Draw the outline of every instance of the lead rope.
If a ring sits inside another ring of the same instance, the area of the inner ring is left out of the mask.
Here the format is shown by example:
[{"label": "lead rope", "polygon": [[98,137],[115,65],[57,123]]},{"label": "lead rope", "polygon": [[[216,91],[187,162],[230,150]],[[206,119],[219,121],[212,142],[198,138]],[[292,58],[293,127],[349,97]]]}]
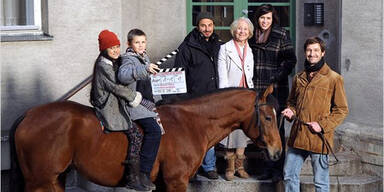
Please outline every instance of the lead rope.
[{"label": "lead rope", "polygon": [[[320,155],[320,160],[319,160],[322,167],[325,168],[327,168],[322,165],[322,162],[324,150],[325,149],[327,150],[326,154],[329,154],[330,151],[332,155],[333,155],[336,161],[335,163],[330,164],[326,161],[323,162],[325,162],[325,166],[329,167],[330,166],[336,165],[339,161],[339,160],[335,154],[327,139],[325,138],[323,133],[321,132],[317,133],[321,139],[323,143],[322,144],[322,151]],[[297,117],[293,115],[291,119],[296,121],[300,123],[309,127],[310,125],[306,123]],[[285,116],[281,115],[279,126],[279,130],[281,127],[281,125],[283,121],[284,117]]]}]

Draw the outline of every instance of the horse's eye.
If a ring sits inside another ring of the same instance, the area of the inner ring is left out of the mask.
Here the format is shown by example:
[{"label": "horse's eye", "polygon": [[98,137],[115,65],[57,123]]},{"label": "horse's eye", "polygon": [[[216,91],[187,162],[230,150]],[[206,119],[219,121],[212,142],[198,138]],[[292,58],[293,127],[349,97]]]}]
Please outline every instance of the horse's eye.
[{"label": "horse's eye", "polygon": [[269,116],[265,117],[267,121],[271,121],[273,119]]}]

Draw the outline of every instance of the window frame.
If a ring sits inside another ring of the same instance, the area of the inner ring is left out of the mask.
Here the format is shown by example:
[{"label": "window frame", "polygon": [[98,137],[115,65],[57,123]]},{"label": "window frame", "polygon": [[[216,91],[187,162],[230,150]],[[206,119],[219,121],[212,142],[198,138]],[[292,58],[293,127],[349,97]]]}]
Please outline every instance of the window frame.
[{"label": "window frame", "polygon": [[[53,36],[49,34],[48,17],[48,0],[37,0],[39,1],[34,1],[33,12],[34,17],[33,20],[36,25],[30,25],[31,20],[27,18],[27,25],[18,25],[4,26],[0,26],[1,42],[29,41],[46,41],[53,40]],[[28,12],[27,15],[28,17]]]},{"label": "window frame", "polygon": [[[187,0],[187,7],[186,5],[187,11],[186,16],[187,20],[186,27],[188,32],[192,31],[195,27],[192,22],[193,18],[192,17],[193,6],[233,6],[234,16],[234,20],[242,16],[247,16],[242,10],[246,9],[247,11],[249,6],[259,6],[266,3],[270,4],[274,6],[285,6],[289,7],[290,11],[290,26],[285,28],[290,31],[290,37],[292,41],[293,45],[295,45],[296,39],[296,0],[289,0],[289,2],[269,2],[266,0],[263,2],[248,2],[248,0],[234,0],[231,2],[193,2],[193,0]],[[215,30],[229,30],[231,26],[215,26]]]}]

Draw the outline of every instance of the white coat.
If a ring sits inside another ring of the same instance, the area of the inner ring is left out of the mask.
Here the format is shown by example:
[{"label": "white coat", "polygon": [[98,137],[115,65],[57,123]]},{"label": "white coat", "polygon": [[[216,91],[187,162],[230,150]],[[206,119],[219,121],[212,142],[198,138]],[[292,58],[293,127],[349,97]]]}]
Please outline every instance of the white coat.
[{"label": "white coat", "polygon": [[[218,66],[219,84],[219,88],[234,87],[238,87],[242,76],[242,64],[234,43],[234,40],[230,40],[230,41],[222,45],[221,45],[218,58]],[[254,69],[254,64],[252,50],[249,46],[247,41],[247,54],[245,59],[244,66],[246,81],[248,88],[253,88],[253,81],[252,81]]]},{"label": "white coat", "polygon": [[[242,77],[243,70],[241,60],[234,44],[234,40],[230,40],[230,41],[222,45],[221,45],[218,58],[218,68],[219,84],[219,88],[234,87],[239,87],[240,81]],[[224,145],[225,148],[245,148],[249,139],[243,132],[243,131],[239,129],[234,131],[227,137],[223,139],[220,143]],[[244,68],[246,80],[249,89],[254,87],[253,82],[254,63],[252,51],[247,42],[247,54],[244,61]]]}]

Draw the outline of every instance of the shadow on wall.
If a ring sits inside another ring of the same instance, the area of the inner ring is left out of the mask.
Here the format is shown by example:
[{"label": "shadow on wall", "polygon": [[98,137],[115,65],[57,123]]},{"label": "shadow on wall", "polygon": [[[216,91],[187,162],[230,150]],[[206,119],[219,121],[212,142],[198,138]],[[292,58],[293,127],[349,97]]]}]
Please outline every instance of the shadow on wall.
[{"label": "shadow on wall", "polygon": [[5,74],[4,80],[5,84],[5,89],[3,86],[2,97],[2,107],[1,112],[2,116],[1,121],[1,130],[9,130],[15,120],[27,110],[35,106],[51,102],[55,99],[51,94],[50,90],[49,81],[44,79],[44,75],[37,69],[31,74],[35,74],[29,79],[15,79],[12,73]]},{"label": "shadow on wall", "polygon": [[[3,73],[2,82],[4,83],[2,88],[1,97],[1,157],[1,170],[10,169],[9,154],[9,144],[8,139],[9,131],[11,127],[15,120],[29,109],[35,106],[47,103],[52,102],[54,98],[52,96],[50,90],[49,81],[44,80],[44,75],[38,69],[28,74],[34,74],[32,75],[24,75],[22,76],[14,74],[12,69],[2,69],[8,73]],[[18,78],[20,77],[25,79]]]}]

